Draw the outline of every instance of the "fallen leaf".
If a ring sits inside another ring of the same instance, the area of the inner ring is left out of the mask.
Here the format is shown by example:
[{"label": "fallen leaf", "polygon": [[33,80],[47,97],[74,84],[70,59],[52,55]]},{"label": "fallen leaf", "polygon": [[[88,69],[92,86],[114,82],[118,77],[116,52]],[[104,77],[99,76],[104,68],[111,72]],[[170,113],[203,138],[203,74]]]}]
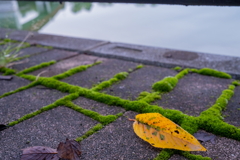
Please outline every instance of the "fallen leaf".
[{"label": "fallen leaf", "polygon": [[211,141],[211,143],[215,144],[215,140],[216,136],[206,132],[196,132],[194,135],[194,137],[200,141],[204,142]]},{"label": "fallen leaf", "polygon": [[69,140],[67,138],[65,143],[63,143],[61,142],[58,146],[57,150],[58,154],[59,157],[63,159],[72,160],[80,160],[80,158],[79,158],[81,154],[80,147],[80,145],[77,141],[73,140]]},{"label": "fallen leaf", "polygon": [[56,149],[48,148],[50,147],[40,146],[33,146],[35,147],[31,147],[24,149],[23,150],[23,155],[21,156],[21,160],[59,160],[59,158],[57,154],[57,150]]},{"label": "fallen leaf", "polygon": [[1,131],[7,128],[7,126],[2,124],[0,124],[0,131]]},{"label": "fallen leaf", "polygon": [[136,115],[136,119],[134,123],[133,124],[134,132],[142,139],[146,141],[155,147],[162,148],[176,149],[186,151],[206,151],[206,150],[199,142],[199,141],[186,131],[182,128],[170,120],[158,113],[145,113],[147,114],[142,114]]}]

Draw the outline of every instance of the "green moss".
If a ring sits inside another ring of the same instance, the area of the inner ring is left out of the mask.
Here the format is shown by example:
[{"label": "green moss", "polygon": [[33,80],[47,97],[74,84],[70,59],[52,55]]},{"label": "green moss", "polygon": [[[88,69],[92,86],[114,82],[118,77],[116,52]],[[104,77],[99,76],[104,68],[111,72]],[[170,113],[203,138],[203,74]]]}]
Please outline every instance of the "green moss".
[{"label": "green moss", "polygon": [[172,90],[176,85],[178,83],[178,79],[174,77],[165,77],[164,79],[153,84],[152,88],[154,91],[163,92],[168,92]]},{"label": "green moss", "polygon": [[85,139],[91,135],[95,133],[103,128],[103,125],[102,124],[98,124],[96,125],[86,132],[83,136],[76,138],[76,141],[80,142]]},{"label": "green moss", "polygon": [[176,75],[175,78],[179,79],[178,80],[182,78],[184,76],[188,74],[188,70],[190,69],[185,69],[183,70]]},{"label": "green moss", "polygon": [[152,160],[167,160],[174,154],[174,150],[167,149],[163,149],[158,155],[157,157]]},{"label": "green moss", "polygon": [[31,113],[27,114],[15,121],[9,123],[8,126],[13,126],[17,124],[33,117],[43,112],[47,111],[56,107],[58,106],[54,103],[52,104],[51,104],[47,106],[42,107],[41,109]]},{"label": "green moss", "polygon": [[16,73],[16,71],[12,69],[3,67],[0,67],[0,72],[2,72],[4,76],[5,75],[12,75]]},{"label": "green moss", "polygon": [[67,71],[57,75],[53,76],[53,78],[59,80],[70,76],[74,74],[79,72],[84,71],[88,68],[92,67],[93,66],[102,63],[100,62],[95,62],[95,63],[88,65],[84,65],[80,66],[70,69]]},{"label": "green moss", "polygon": [[139,65],[136,67],[136,69],[140,69],[144,67],[143,65]]},{"label": "green moss", "polygon": [[0,97],[1,98],[5,97],[18,92],[22,91],[35,86],[37,85],[37,82],[33,82],[31,83],[26,86],[21,87],[13,91],[5,93],[2,95]]},{"label": "green moss", "polygon": [[143,101],[147,103],[150,103],[156,100],[156,99],[160,99],[161,97],[159,92],[154,92],[150,93],[145,91],[140,93],[138,98],[136,98],[140,101]]},{"label": "green moss", "polygon": [[191,152],[178,151],[178,153],[179,153],[183,156],[190,160],[211,160],[211,158],[209,157],[203,157],[200,155],[196,155],[189,153]]},{"label": "green moss", "polygon": [[177,67],[171,69],[178,71],[183,69],[182,68],[182,67],[176,66]]},{"label": "green moss", "polygon": [[235,86],[240,86],[240,81],[238,80],[236,80],[231,83]]},{"label": "green moss", "polygon": [[198,128],[198,122],[196,118],[191,116],[187,116],[189,117],[185,117],[182,122],[181,125],[181,127],[187,131],[191,134],[195,134],[193,133],[197,132]]},{"label": "green moss", "polygon": [[48,62],[44,62],[42,63],[31,67],[23,70],[18,73],[17,75],[19,75],[29,73],[42,68],[52,65],[56,63],[56,61],[50,61]]},{"label": "green moss", "polygon": [[53,47],[51,46],[45,46],[37,44],[36,47],[48,49],[53,49]]},{"label": "green moss", "polygon": [[110,115],[104,116],[99,114],[99,113],[86,109],[81,108],[81,107],[76,105],[69,101],[68,103],[65,103],[65,107],[66,106],[72,109],[85,115],[90,117],[95,120],[100,122],[105,125],[110,123],[117,119],[117,116],[115,115]]},{"label": "green moss", "polygon": [[114,84],[115,83],[116,83],[124,79],[128,76],[128,73],[126,72],[121,72],[117,74],[112,78],[106,81],[104,81],[97,85],[92,88],[91,89],[91,90],[96,91],[98,91],[103,90],[103,89],[108,87]]},{"label": "green moss", "polygon": [[227,73],[212,69],[208,68],[204,68],[199,70],[198,69],[197,73],[204,75],[212,76],[222,78],[231,79],[232,78],[231,75],[227,74]]}]

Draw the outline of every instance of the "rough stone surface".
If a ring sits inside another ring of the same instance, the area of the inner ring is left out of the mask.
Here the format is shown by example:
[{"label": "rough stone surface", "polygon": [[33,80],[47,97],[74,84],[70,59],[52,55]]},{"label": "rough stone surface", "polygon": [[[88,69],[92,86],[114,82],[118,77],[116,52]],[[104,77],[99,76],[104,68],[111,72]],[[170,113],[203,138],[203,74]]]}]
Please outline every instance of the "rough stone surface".
[{"label": "rough stone surface", "polygon": [[136,63],[130,62],[114,59],[102,59],[102,63],[100,64],[87,69],[86,71],[75,74],[67,78],[63,79],[63,81],[71,84],[76,85],[83,87],[90,88],[94,85],[95,85],[103,81],[109,80],[111,78],[116,74],[120,72],[125,72],[136,67],[137,65]]},{"label": "rough stone surface", "polygon": [[67,94],[63,93],[56,90],[49,89],[45,87],[41,86],[37,86],[8,96],[0,99],[0,109],[1,107],[0,114],[0,124],[7,124],[10,122],[18,119],[26,114],[33,112],[43,107],[52,103],[58,99],[61,98]]},{"label": "rough stone surface", "polygon": [[198,116],[201,112],[207,109],[213,105],[218,97],[219,97],[224,89],[227,89],[229,84],[231,84],[232,79],[224,79],[208,76],[201,75],[193,73],[194,74],[189,74],[180,79],[176,87],[170,92],[162,95],[162,96],[161,100],[158,100],[153,103],[160,106],[164,108],[176,109],[181,111],[186,114],[194,116]]},{"label": "rough stone surface", "polygon": [[19,64],[12,66],[12,68],[18,70],[18,71],[34,66],[39,64],[43,62],[48,62],[54,60],[58,61],[64,59],[69,58],[78,54],[79,53],[73,52],[72,52],[61,50],[53,49],[55,50],[52,50],[39,54],[30,57],[24,60],[27,62]]},{"label": "rough stone surface", "polygon": [[176,154],[172,156],[169,160],[188,160],[188,159],[180,155]]},{"label": "rough stone surface", "polygon": [[42,47],[38,47],[30,46],[32,47],[25,48],[19,51],[20,55],[19,53],[19,57],[28,55],[32,55],[47,51],[48,49]]},{"label": "rough stone surface", "polygon": [[121,117],[114,122],[106,126],[105,128],[91,136],[81,142],[82,148],[82,154],[81,159],[93,160],[106,159],[118,159],[141,160],[152,159],[156,157],[160,153],[161,149],[152,147],[152,146],[138,137],[134,132],[132,128],[133,122],[128,120],[127,117],[134,118],[137,113],[129,111],[127,112]]},{"label": "rough stone surface", "polygon": [[[192,55],[191,52],[186,51],[182,51],[170,49],[153,47],[137,45],[128,44],[120,43],[110,43],[110,44],[99,47],[92,50],[88,53],[110,57],[116,57],[133,61],[142,62],[149,64],[159,65],[161,66],[168,67],[181,66],[197,68],[211,68],[215,69],[232,74],[236,78],[240,79],[240,65],[238,65],[240,62],[240,57],[235,57],[219,55],[210,54],[195,52]],[[178,54],[173,54],[176,53]]]},{"label": "rough stone surface", "polygon": [[43,68],[30,73],[31,74],[35,75],[35,76],[42,72],[43,72],[40,76],[46,77],[50,77],[64,72],[70,69],[78,66],[92,64],[98,61],[101,61],[105,59],[99,57],[86,55],[84,54],[80,54],[80,55],[64,60],[61,61],[57,63],[46,68]]},{"label": "rough stone surface", "polygon": [[223,112],[224,118],[225,116],[224,121],[230,124],[234,125],[238,127],[240,127],[240,86],[239,86],[235,88],[233,97],[230,100],[225,111]]},{"label": "rough stone surface", "polygon": [[13,78],[10,80],[0,80],[0,87],[1,85],[0,94],[1,95],[8,92],[13,91],[21,87],[29,84],[29,81],[21,78],[20,77],[12,76]]},{"label": "rough stone surface", "polygon": [[169,76],[173,76],[178,73],[177,72],[173,70],[160,67],[150,66],[144,66],[143,68],[139,69],[132,73],[125,79],[119,83],[112,86],[103,91],[109,94],[123,98],[123,99],[136,100],[139,95],[142,91],[146,91],[150,92],[152,89],[152,84],[163,79],[164,77]]},{"label": "rough stone surface", "polygon": [[201,151],[196,152],[192,152],[193,154],[197,154],[201,155],[205,157],[209,157],[213,159],[214,160],[236,160],[240,159],[240,151],[239,153],[240,147],[240,142],[235,140],[230,139],[223,137],[221,137],[217,136],[215,140],[215,144],[214,144],[210,142],[211,141],[205,142],[200,143],[207,149],[207,152],[199,152]]},{"label": "rough stone surface", "polygon": [[73,101],[73,103],[85,109],[91,110],[99,113],[102,115],[107,115],[112,114],[110,115],[121,113],[119,112],[123,112],[126,111],[122,108],[114,106],[109,106],[103,103],[97,102],[93,100],[82,97],[79,97],[79,98]]},{"label": "rough stone surface", "polygon": [[0,159],[3,160],[19,160],[22,153],[22,149],[33,146],[45,146],[57,149],[56,148],[60,142],[65,142],[66,138],[73,139],[83,135],[86,132],[92,127],[97,124],[97,122],[88,117],[68,108],[60,106],[56,108],[38,115],[34,117],[16,125],[12,127],[0,132],[0,144],[1,142]]}]

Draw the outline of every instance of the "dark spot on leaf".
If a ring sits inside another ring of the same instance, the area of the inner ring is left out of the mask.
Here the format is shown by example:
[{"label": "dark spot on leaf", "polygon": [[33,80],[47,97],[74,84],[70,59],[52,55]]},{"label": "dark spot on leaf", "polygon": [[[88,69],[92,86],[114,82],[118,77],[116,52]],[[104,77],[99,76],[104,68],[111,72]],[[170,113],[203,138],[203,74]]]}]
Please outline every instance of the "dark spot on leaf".
[{"label": "dark spot on leaf", "polygon": [[155,132],[152,133],[152,135],[156,136],[157,134],[156,130]]},{"label": "dark spot on leaf", "polygon": [[178,134],[179,134],[179,131],[177,130],[173,131]]},{"label": "dark spot on leaf", "polygon": [[160,135],[160,139],[163,140],[165,139],[165,136],[161,134]]}]

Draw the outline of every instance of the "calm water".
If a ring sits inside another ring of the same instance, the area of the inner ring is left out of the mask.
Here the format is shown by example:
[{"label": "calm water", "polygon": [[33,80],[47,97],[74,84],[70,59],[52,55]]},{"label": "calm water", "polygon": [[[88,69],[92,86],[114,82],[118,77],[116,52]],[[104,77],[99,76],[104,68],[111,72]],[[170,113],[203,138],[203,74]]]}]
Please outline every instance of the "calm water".
[{"label": "calm water", "polygon": [[5,28],[13,28],[25,30],[32,30],[44,33],[68,36],[112,41],[153,46],[193,51],[234,56],[240,57],[240,7],[224,7],[196,6],[162,5],[155,5],[147,4],[143,5],[137,4],[118,4],[96,3],[65,3],[63,6],[56,2],[22,2],[0,1],[0,27]]}]

